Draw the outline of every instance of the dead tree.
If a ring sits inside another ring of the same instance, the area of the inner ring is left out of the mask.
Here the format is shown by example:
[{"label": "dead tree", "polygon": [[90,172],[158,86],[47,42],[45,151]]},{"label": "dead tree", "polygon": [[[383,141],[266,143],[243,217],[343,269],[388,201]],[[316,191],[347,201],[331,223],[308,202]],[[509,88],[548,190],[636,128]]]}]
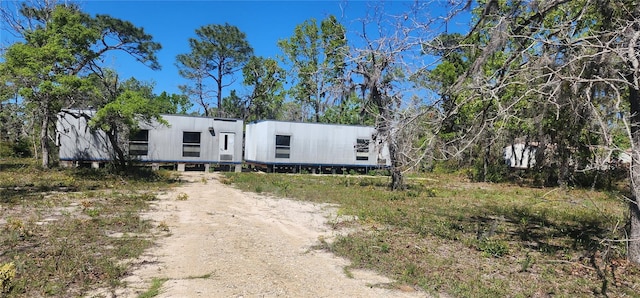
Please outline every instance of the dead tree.
[{"label": "dead tree", "polygon": [[[349,61],[353,66],[349,79],[354,81],[359,88],[366,112],[375,118],[376,135],[374,141],[388,146],[391,168],[391,189],[396,190],[404,189],[403,173],[417,166],[426,155],[423,149],[433,143],[431,138],[424,138],[419,142],[416,128],[421,127],[416,119],[435,119],[437,115],[430,107],[437,103],[422,92],[422,86],[414,80],[430,66],[424,59],[423,43],[432,32],[429,26],[434,20],[427,15],[419,15],[415,7],[408,7],[407,14],[393,15],[385,13],[383,3],[370,7],[370,14],[360,21],[362,25],[357,46],[352,47]],[[437,125],[433,126],[421,126],[427,129],[437,129]],[[431,117],[424,118],[426,111],[431,111]],[[436,134],[428,133],[429,137]]]},{"label": "dead tree", "polygon": [[[458,109],[481,98],[494,101],[496,111],[493,117],[479,121],[475,125],[480,130],[523,116],[516,107],[527,106],[545,113],[546,120],[558,122],[555,136],[546,131],[537,137],[546,137],[548,142],[542,149],[566,150],[559,153],[559,164],[564,171],[571,165],[585,169],[601,167],[598,163],[606,160],[615,153],[624,150],[614,142],[614,135],[626,136],[631,144],[632,160],[629,177],[631,187],[628,256],[631,261],[640,264],[640,210],[637,205],[640,193],[640,9],[637,4],[628,4],[612,1],[585,0],[579,1],[556,0],[552,1],[526,1],[501,4],[491,0],[480,12],[469,34],[484,34],[488,42],[474,45],[481,51],[468,70],[452,89],[467,96],[456,105]],[[589,151],[591,161],[583,164],[575,163],[576,148],[582,148]],[[489,70],[483,67],[490,57],[498,53],[504,62],[499,66]],[[590,135],[589,140],[576,139],[574,131]]]}]

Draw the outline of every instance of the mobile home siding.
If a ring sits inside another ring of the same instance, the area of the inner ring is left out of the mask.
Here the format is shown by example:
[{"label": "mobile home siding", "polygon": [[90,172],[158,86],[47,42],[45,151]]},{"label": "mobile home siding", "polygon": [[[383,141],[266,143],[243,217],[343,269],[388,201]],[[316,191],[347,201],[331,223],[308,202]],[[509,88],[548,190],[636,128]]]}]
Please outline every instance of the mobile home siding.
[{"label": "mobile home siding", "polygon": [[[106,133],[100,130],[94,131],[90,131],[86,118],[83,117],[77,118],[62,113],[58,115],[56,143],[59,147],[59,154],[60,160],[67,161],[107,161],[111,159],[112,150],[108,139]],[[90,111],[82,111],[89,116],[93,116],[94,112]]]},{"label": "mobile home siding", "polygon": [[[245,160],[251,163],[269,165],[298,165],[321,166],[370,167],[389,166],[388,152],[386,148],[375,144],[372,138],[375,132],[374,127],[325,124],[272,121],[263,121],[247,124],[246,131]],[[287,149],[286,143],[280,144],[275,143],[279,135],[281,140],[289,139],[288,158],[286,157]],[[358,152],[358,139],[366,141],[369,145]],[[382,165],[378,163],[379,159],[383,161]]]},{"label": "mobile home siding", "polygon": [[[235,119],[224,119],[179,115],[161,115],[170,125],[157,123],[147,124],[140,123],[140,130],[148,130],[148,142],[138,142],[137,149],[146,148],[147,155],[137,155],[132,157],[142,162],[163,163],[201,163],[242,164],[242,145],[243,121]],[[85,120],[61,113],[58,120],[58,127],[60,151],[60,161],[101,161],[111,159],[110,148],[105,132],[99,131],[90,131]],[[185,132],[190,136],[198,136],[190,140],[185,140]]]},{"label": "mobile home siding", "polygon": [[522,143],[517,143],[511,145],[504,148],[503,156],[506,163],[509,167],[513,168],[522,169],[526,169],[535,166],[535,155],[537,151],[537,147],[531,146],[527,146]]}]

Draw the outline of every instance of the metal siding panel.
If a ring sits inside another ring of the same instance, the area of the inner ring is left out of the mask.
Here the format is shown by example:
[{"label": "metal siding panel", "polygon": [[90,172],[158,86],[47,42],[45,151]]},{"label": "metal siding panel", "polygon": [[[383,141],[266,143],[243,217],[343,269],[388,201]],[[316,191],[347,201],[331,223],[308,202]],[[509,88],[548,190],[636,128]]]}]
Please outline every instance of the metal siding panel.
[{"label": "metal siding panel", "polygon": [[[84,117],[77,118],[60,112],[56,125],[59,133],[58,140],[60,145],[59,156],[61,160],[82,160],[86,161],[107,160],[111,158],[110,151],[110,147],[105,133],[101,131],[91,132]],[[90,114],[90,111],[72,110],[68,110],[72,112],[84,112]]]},{"label": "metal siding panel", "polygon": [[259,123],[253,123],[247,124],[245,139],[245,156],[247,160],[265,162],[267,162],[266,158],[267,154],[268,146],[266,135],[268,126],[264,121]]},{"label": "metal siding panel", "polygon": [[273,127],[272,122],[265,121],[258,123],[257,128],[257,133],[256,140],[258,148],[257,155],[257,160],[267,162],[273,162],[275,153],[275,127]]},{"label": "metal siding panel", "polygon": [[[246,159],[264,163],[314,164],[337,165],[352,165],[373,166],[377,165],[377,147],[372,143],[368,160],[356,160],[355,146],[358,138],[370,140],[374,131],[374,127],[323,124],[270,121],[264,121],[247,125],[247,133],[246,140],[248,149]],[[291,135],[290,158],[275,158],[275,135]]]},{"label": "metal siding panel", "polygon": [[256,149],[253,134],[254,136],[254,129],[255,125],[252,123],[250,123],[246,125],[245,136],[245,144],[244,159],[247,160],[255,160],[255,151]]},{"label": "metal siding panel", "polygon": [[[141,161],[163,161],[208,162],[218,160],[218,145],[217,138],[211,135],[208,128],[213,126],[217,133],[223,130],[234,133],[238,136],[242,136],[243,124],[242,120],[234,121],[213,120],[214,118],[187,116],[179,115],[161,115],[170,125],[169,127],[156,123],[140,123],[140,128],[149,130],[148,156],[141,156]],[[60,159],[69,160],[77,159],[81,156],[86,159],[103,160],[111,159],[110,148],[106,134],[100,131],[92,133],[88,130],[85,118],[75,118],[68,115],[64,119],[60,113],[57,125],[59,133],[58,138],[60,145]],[[182,131],[193,131],[201,133],[201,153],[199,158],[182,157]],[[234,145],[235,154],[233,162],[239,164],[242,160],[242,143],[237,140]],[[96,113],[93,111],[81,111],[87,113]]]}]

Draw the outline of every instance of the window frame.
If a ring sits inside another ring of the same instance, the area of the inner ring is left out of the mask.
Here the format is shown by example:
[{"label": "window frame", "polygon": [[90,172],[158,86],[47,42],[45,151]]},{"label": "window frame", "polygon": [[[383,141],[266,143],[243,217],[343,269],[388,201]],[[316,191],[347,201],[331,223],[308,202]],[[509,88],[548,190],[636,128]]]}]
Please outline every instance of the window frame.
[{"label": "window frame", "polygon": [[[188,131],[183,131],[182,153],[182,157],[200,157],[201,149],[202,132]],[[197,138],[194,137],[197,135]]]},{"label": "window frame", "polygon": [[[289,159],[291,154],[291,135],[280,134],[276,134],[275,137],[275,158],[278,159]],[[286,140],[286,142],[282,141]]]},{"label": "window frame", "polygon": [[369,159],[370,148],[371,144],[371,140],[367,138],[357,138],[356,141],[356,145],[354,146],[355,152],[356,161],[368,161]]},{"label": "window frame", "polygon": [[[149,146],[149,129],[141,129],[132,134],[130,133],[129,137],[128,146],[128,151],[129,155],[134,156],[148,156]],[[139,136],[144,135],[141,137]]]}]

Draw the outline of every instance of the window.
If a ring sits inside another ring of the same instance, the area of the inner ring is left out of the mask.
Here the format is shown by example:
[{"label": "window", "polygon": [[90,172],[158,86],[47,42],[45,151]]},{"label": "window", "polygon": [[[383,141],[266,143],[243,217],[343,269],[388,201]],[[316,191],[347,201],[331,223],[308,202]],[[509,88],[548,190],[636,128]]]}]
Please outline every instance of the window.
[{"label": "window", "polygon": [[290,158],[290,144],[291,136],[283,135],[276,135],[275,159],[276,158]]},{"label": "window", "polygon": [[201,132],[183,132],[183,157],[200,157],[200,148]]},{"label": "window", "polygon": [[355,145],[356,153],[356,160],[360,160],[364,161],[369,160],[369,148],[370,140],[366,139],[357,139],[356,146]]},{"label": "window", "polygon": [[136,156],[148,155],[148,140],[149,140],[148,136],[149,130],[139,130],[129,135],[129,155]]}]

